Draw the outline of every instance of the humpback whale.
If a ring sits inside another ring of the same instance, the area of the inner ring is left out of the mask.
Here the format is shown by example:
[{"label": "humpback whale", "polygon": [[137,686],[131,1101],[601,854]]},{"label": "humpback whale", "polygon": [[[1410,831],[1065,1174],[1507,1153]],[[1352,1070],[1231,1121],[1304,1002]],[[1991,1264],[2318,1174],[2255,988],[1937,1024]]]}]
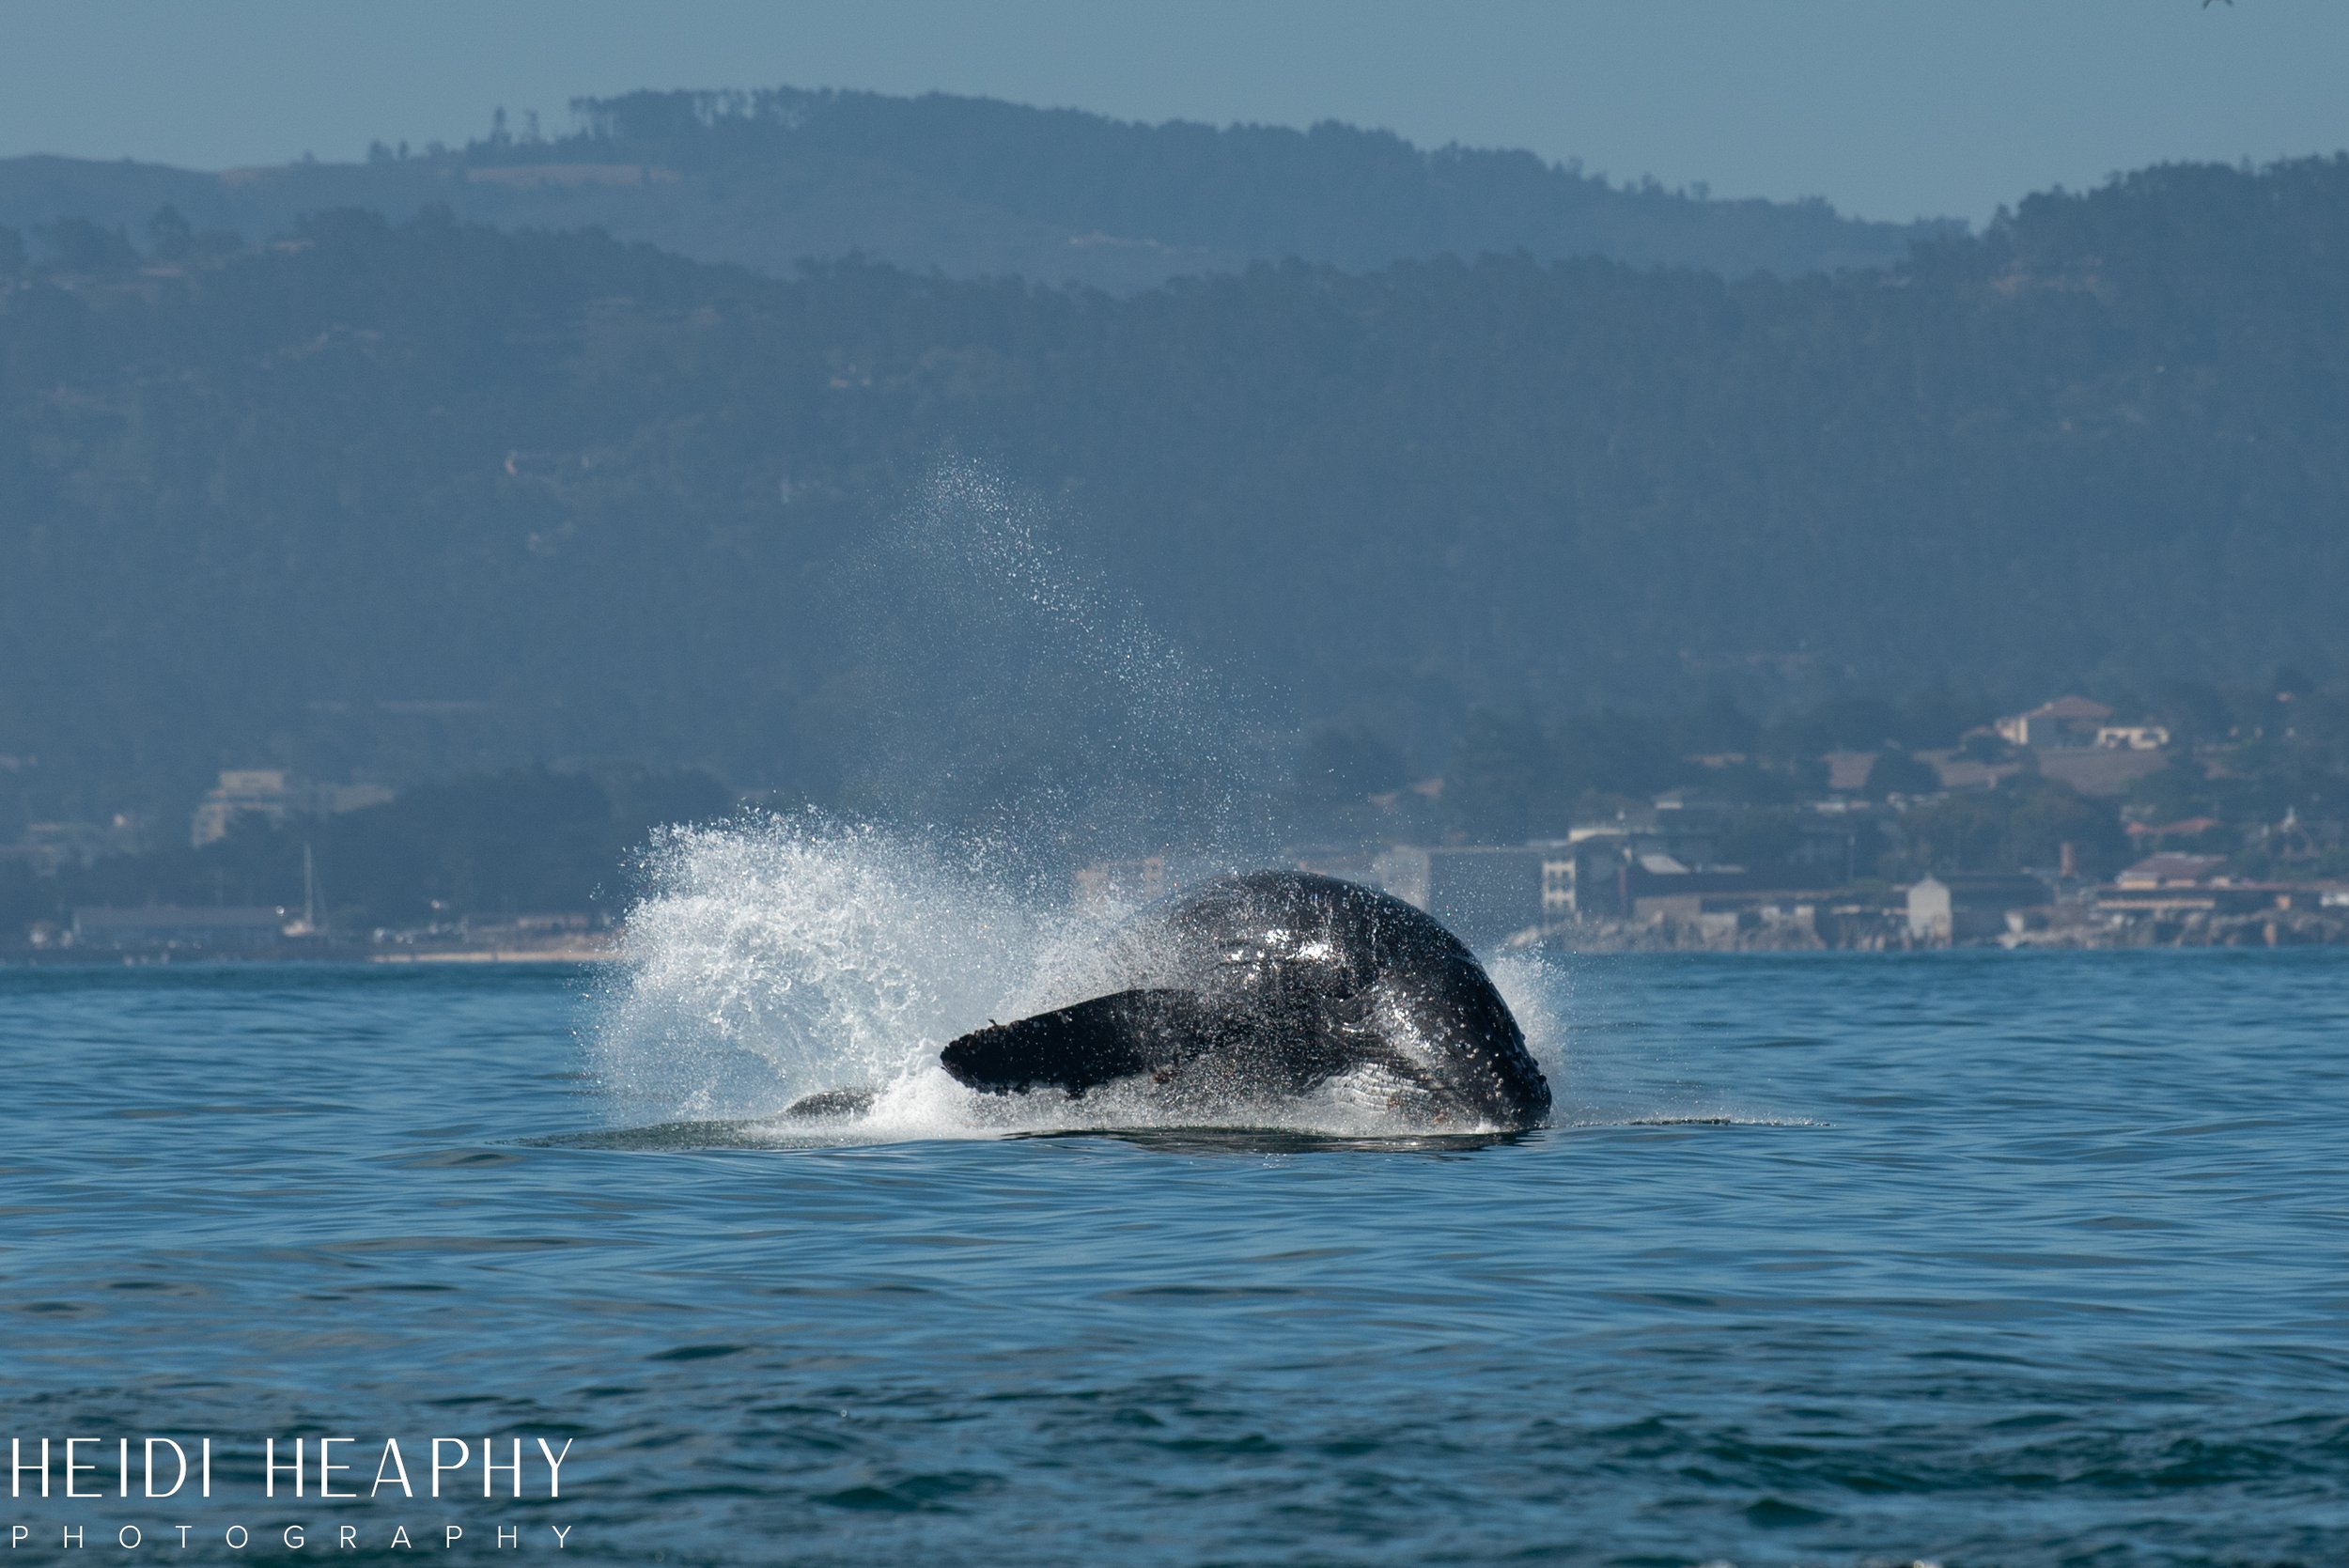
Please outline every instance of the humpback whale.
[{"label": "humpback whale", "polygon": [[1079,1098],[1094,1089],[1130,1082],[1176,1119],[1206,1123],[1340,1081],[1417,1123],[1512,1130],[1538,1124],[1550,1109],[1550,1091],[1509,1009],[1470,951],[1434,919],[1396,897],[1333,877],[1268,870],[1220,877],[1144,908],[1114,934],[1104,957],[1118,988],[1071,1005],[960,1035],[941,1051],[942,1067],[962,1084],[992,1094],[1054,1089]]}]

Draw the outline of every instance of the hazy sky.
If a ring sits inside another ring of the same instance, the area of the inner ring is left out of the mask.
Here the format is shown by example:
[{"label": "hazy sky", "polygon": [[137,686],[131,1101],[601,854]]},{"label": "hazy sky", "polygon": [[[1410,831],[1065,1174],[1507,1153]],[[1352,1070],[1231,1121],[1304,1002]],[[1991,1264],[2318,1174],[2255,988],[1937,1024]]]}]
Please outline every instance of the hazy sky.
[{"label": "hazy sky", "polygon": [[2349,147],[2349,0],[1568,0],[1402,4],[1387,0],[998,0],[994,1],[788,0],[383,0],[366,6],[310,0],[0,0],[0,152],[144,158],[200,167],[360,155],[369,138],[460,141],[487,131],[492,107],[538,110],[550,131],[567,125],[568,99],[646,86],[833,85],[900,93],[939,89],[1138,117],[1306,124],[1325,117],[1392,129],[1420,143],[1524,147],[1616,177],[1709,183],[1716,194],[1822,195],[1863,216],[1953,214],[1978,219],[2027,192],[2168,159],[2254,159]]}]

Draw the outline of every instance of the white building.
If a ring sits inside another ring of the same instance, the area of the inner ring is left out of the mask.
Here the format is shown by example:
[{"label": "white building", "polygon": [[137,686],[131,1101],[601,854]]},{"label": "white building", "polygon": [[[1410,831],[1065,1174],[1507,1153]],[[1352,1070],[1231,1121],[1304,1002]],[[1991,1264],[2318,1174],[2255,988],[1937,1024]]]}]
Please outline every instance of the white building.
[{"label": "white building", "polygon": [[279,826],[291,816],[339,814],[390,801],[394,792],[377,784],[313,784],[300,782],[283,768],[222,769],[214,788],[207,792],[193,815],[190,841],[198,848],[226,837],[237,816],[253,814]]},{"label": "white building", "polygon": [[2049,887],[2038,878],[2025,875],[1953,875],[1946,878],[1929,875],[1906,890],[1906,909],[1909,939],[1921,944],[1943,945],[1995,936],[2008,928],[2008,911],[2036,908],[2050,903]]},{"label": "white building", "polygon": [[2085,747],[2100,744],[2099,733],[2112,716],[2111,707],[2077,695],[2068,695],[2045,704],[2026,713],[1999,719],[1995,726],[1999,736],[2014,745],[2026,748]]}]

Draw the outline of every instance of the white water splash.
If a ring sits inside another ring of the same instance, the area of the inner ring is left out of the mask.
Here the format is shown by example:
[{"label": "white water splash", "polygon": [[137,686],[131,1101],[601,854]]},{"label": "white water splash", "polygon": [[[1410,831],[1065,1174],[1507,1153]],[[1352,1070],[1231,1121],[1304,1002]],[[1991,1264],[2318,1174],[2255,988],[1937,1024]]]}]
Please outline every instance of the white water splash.
[{"label": "white water splash", "polygon": [[894,1096],[936,1072],[936,1051],[949,1038],[1022,1003],[1071,924],[1038,919],[989,879],[983,862],[952,862],[929,847],[808,815],[670,831],[655,843],[643,866],[649,890],[626,923],[626,980],[605,996],[590,1043],[602,1086],[623,1118],[735,1120],[773,1116],[800,1096],[834,1089],[875,1089]]},{"label": "white water splash", "polygon": [[1488,974],[1522,1030],[1528,1049],[1556,1094],[1563,1092],[1567,1067],[1567,1032],[1563,1016],[1559,1009],[1563,978],[1558,969],[1527,952],[1509,952],[1486,960]]},{"label": "white water splash", "polygon": [[[1182,1114],[1140,1085],[1111,1085],[1078,1099],[1047,1092],[1013,1096],[982,1094],[955,1082],[937,1063],[940,1048],[962,1032],[1095,996],[1118,983],[1102,971],[1106,934],[1126,910],[1036,908],[1009,891],[1012,879],[986,854],[951,855],[911,838],[810,815],[752,819],[667,832],[646,859],[647,893],[628,918],[621,968],[599,1005],[587,1043],[614,1119],[626,1125],[726,1122],[738,1139],[762,1126],[780,1141],[982,1137],[1019,1131],[1179,1127]],[[1247,1107],[1246,1126],[1346,1137],[1403,1136],[1428,1131],[1397,1110],[1379,1085],[1344,1076],[1310,1094]],[[1501,962],[1495,974],[1553,1081],[1562,1064],[1562,1031],[1542,1001],[1538,962],[1517,957]],[[875,1091],[870,1110],[809,1122],[781,1114],[802,1096],[841,1089]]]},{"label": "white water splash", "polygon": [[[1123,988],[1108,970],[1103,936],[1127,910],[1097,905],[1072,911],[1038,890],[1066,883],[1044,867],[1179,844],[1193,873],[1268,864],[1267,760],[1249,746],[1237,706],[1104,584],[1062,556],[1038,511],[972,465],[946,465],[852,584],[867,609],[876,680],[867,801],[903,822],[944,806],[965,821],[960,832],[894,832],[803,815],[672,831],[655,842],[643,865],[647,893],[628,917],[624,969],[603,998],[587,1043],[614,1118],[624,1123],[765,1123],[796,1137],[811,1125],[781,1114],[800,1098],[839,1089],[874,1093],[869,1110],[824,1119],[831,1135],[862,1138],[981,1136],[1017,1130],[1164,1126],[1180,1114],[1129,1084],[1085,1094],[983,1095],[956,1083],[938,1063],[939,1049],[958,1034]],[[1361,1137],[1409,1133],[1384,1085],[1343,1077],[1312,1094],[1247,1108],[1250,1126]],[[1505,961],[1495,976],[1555,1082],[1563,1035],[1541,1000],[1537,962]],[[973,778],[1002,784],[1000,798],[981,799],[963,787]],[[1041,778],[1066,753],[1084,767]],[[1050,743],[1041,759],[1014,748]]]}]

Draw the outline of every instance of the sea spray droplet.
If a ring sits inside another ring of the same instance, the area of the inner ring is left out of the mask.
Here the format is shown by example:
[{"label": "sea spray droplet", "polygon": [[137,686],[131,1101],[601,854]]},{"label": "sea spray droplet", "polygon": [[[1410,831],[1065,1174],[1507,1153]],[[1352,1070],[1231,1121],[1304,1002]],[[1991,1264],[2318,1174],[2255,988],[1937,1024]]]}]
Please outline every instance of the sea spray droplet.
[{"label": "sea spray droplet", "polygon": [[928,844],[807,813],[665,831],[643,857],[644,896],[628,917],[623,970],[598,1005],[587,1043],[614,1115],[628,1121],[768,1117],[799,1096],[830,1089],[889,1086],[934,1070],[938,1046],[988,1015],[1043,1000],[1055,959],[1084,924],[1077,917],[1027,909],[1008,892]]},{"label": "sea spray droplet", "polygon": [[1557,1004],[1567,983],[1560,970],[1532,953],[1504,953],[1486,959],[1486,971],[1521,1028],[1528,1051],[1553,1085],[1567,1081],[1567,1029]]},{"label": "sea spray droplet", "polygon": [[1230,686],[1159,629],[1060,537],[1067,522],[975,464],[942,463],[903,511],[843,567],[838,591],[855,608],[856,657],[868,680],[843,738],[850,798],[894,823],[958,823],[1022,851],[1011,863],[1059,885],[1075,863],[1174,849],[1233,868],[1268,854],[1268,785],[1280,772],[1264,725]]}]

